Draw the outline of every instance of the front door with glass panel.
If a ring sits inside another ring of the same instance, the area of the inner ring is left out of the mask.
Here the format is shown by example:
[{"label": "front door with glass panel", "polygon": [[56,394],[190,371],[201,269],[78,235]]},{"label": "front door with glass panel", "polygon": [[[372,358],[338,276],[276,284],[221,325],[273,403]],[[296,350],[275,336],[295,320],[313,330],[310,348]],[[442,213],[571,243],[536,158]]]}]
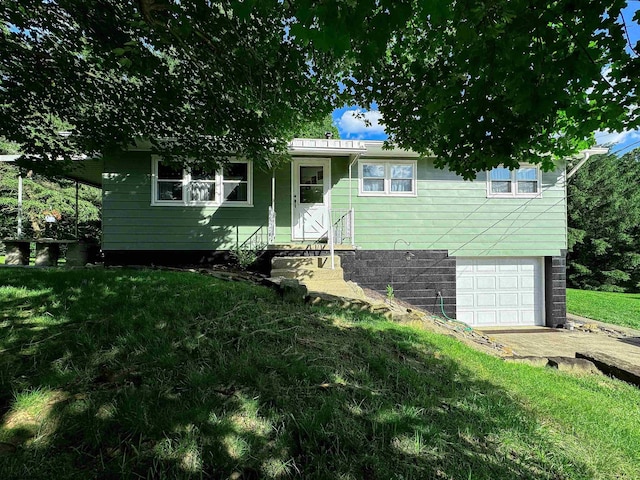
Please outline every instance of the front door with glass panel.
[{"label": "front door with glass panel", "polygon": [[330,159],[294,159],[292,165],[292,239],[297,240],[314,240],[326,236],[329,226]]}]

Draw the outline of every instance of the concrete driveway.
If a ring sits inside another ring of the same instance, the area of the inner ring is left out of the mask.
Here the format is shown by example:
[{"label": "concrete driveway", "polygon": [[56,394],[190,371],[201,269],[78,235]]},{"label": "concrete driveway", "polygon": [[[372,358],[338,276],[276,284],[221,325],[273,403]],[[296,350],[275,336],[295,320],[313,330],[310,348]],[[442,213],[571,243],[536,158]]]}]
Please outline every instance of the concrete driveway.
[{"label": "concrete driveway", "polygon": [[[553,329],[545,327],[516,327],[500,328],[496,327],[479,329],[493,340],[513,348],[514,355],[523,356],[556,357],[554,356],[575,357],[576,352],[599,352],[640,367],[640,331],[606,325],[617,330],[619,334],[602,332],[586,332],[581,330]],[[603,324],[586,319],[581,320],[603,326]]]}]

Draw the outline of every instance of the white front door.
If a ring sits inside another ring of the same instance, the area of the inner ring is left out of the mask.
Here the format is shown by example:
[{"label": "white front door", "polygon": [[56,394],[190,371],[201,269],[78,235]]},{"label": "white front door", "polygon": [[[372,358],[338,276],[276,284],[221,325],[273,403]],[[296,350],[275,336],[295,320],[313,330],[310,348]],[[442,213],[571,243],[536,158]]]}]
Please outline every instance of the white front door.
[{"label": "white front door", "polygon": [[330,186],[330,159],[298,158],[292,161],[292,240],[315,240],[326,236],[329,226]]}]

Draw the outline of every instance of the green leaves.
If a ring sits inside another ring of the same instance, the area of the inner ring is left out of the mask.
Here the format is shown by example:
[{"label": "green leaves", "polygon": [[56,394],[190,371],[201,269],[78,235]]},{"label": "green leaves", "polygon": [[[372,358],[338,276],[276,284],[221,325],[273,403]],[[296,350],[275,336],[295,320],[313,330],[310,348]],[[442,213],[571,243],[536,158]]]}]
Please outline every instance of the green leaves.
[{"label": "green leaves", "polygon": [[640,150],[635,150],[619,158],[614,155],[594,157],[587,162],[571,180],[568,186],[569,256],[569,280],[571,285],[581,288],[612,291],[637,290],[637,285],[640,280],[640,207]]},{"label": "green leaves", "polygon": [[[22,0],[8,3],[0,15],[2,43],[0,61],[0,133],[24,146],[26,154],[48,159],[125,148],[138,136],[173,139],[155,144],[160,153],[179,158],[221,158],[224,151],[253,156],[259,163],[285,154],[287,136],[307,120],[319,119],[341,104],[377,105],[391,140],[399,146],[437,157],[436,165],[452,169],[467,178],[499,164],[515,166],[520,161],[536,162],[551,169],[554,161],[593,143],[593,130],[640,127],[638,96],[640,59],[630,51],[618,16],[625,1],[592,0],[587,8],[576,9],[574,0],[541,3],[522,0],[462,1],[429,0],[228,0],[213,5],[206,0],[176,1],[65,0],[48,2]],[[62,119],[75,127],[74,136],[61,140],[47,117]]]},{"label": "green leaves", "polygon": [[334,139],[340,139],[339,132],[335,124],[331,115],[327,115],[322,119],[318,121],[305,123],[291,135],[294,138],[325,138],[325,133],[330,133]]},{"label": "green leaves", "polygon": [[[286,137],[305,119],[320,119],[333,108],[326,100],[336,94],[335,60],[329,55],[315,57],[309,49],[286,40],[286,28],[290,23],[289,13],[281,2],[224,2],[214,8],[204,0],[189,2],[139,2],[62,0],[54,3],[30,2],[28,9],[21,8],[25,2],[10,2],[0,15],[0,23],[16,25],[17,29],[4,30],[0,66],[0,131],[10,140],[23,144],[23,153],[40,163],[81,154],[98,154],[129,147],[138,137],[168,140],[153,143],[158,152],[180,161],[196,158],[214,163],[230,153],[249,156],[259,164],[286,152]],[[74,127],[73,136],[61,137],[52,119],[62,120]],[[22,34],[27,28],[41,33],[39,37]]]}]

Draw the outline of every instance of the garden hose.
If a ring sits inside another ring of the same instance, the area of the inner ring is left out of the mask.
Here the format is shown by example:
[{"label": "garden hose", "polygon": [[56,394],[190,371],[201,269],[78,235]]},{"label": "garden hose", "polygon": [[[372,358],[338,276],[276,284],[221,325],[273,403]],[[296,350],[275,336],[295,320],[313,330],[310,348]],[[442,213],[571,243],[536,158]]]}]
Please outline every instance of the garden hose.
[{"label": "garden hose", "polygon": [[440,304],[442,315],[443,315],[445,319],[452,322],[461,324],[465,326],[465,331],[472,331],[472,329],[469,325],[464,322],[451,318],[445,313],[444,306],[443,296],[442,296],[441,292],[437,292],[440,300]]}]

